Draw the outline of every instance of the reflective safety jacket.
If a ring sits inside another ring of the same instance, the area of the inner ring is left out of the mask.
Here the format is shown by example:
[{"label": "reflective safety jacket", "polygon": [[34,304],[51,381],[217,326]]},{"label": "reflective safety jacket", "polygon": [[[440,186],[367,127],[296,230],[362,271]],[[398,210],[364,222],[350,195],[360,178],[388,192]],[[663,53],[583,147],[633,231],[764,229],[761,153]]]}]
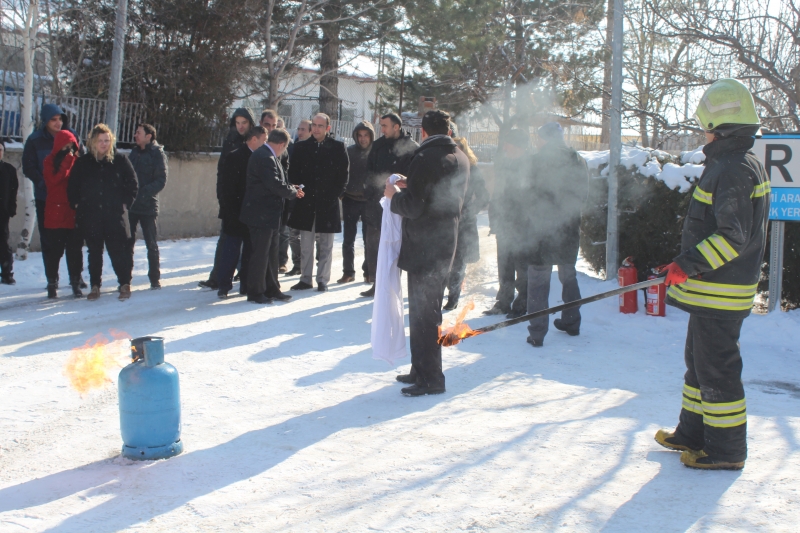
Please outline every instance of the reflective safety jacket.
[{"label": "reflective safety jacket", "polygon": [[770,184],[763,165],[751,150],[755,139],[748,137],[731,137],[716,140],[706,145],[703,150],[706,155],[705,169],[695,189],[683,227],[681,253],[674,260],[690,278],[684,284],[670,286],[667,293],[667,303],[697,315],[720,318],[741,318],[749,315],[756,294],[765,248],[770,200]]}]

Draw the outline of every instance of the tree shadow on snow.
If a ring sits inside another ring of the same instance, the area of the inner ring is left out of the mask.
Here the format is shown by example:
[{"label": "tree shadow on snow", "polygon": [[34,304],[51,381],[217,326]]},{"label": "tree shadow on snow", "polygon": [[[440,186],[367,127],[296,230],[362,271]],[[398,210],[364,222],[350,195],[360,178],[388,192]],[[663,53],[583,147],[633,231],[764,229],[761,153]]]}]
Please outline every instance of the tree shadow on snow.
[{"label": "tree shadow on snow", "polygon": [[724,471],[708,472],[689,469],[679,462],[678,453],[665,450],[648,452],[647,460],[660,463],[659,472],[647,483],[638,490],[631,499],[617,509],[601,530],[608,533],[633,531],[642,527],[642,516],[651,516],[655,522],[652,527],[663,533],[680,533],[688,530],[693,525],[709,515],[717,507],[719,500],[740,476],[742,472],[734,471]]},{"label": "tree shadow on snow", "polygon": [[[272,426],[247,432],[227,442],[207,449],[192,451],[164,461],[138,463],[115,460],[102,461],[0,490],[0,512],[38,506],[88,490],[95,494],[112,494],[112,498],[91,509],[68,518],[49,530],[54,531],[117,531],[171,511],[199,497],[263,473],[286,460],[297,452],[315,444],[338,432],[349,428],[369,426],[432,408],[443,397],[427,397],[420,401],[398,402],[387,401],[388,396],[397,394],[396,386],[388,386],[373,392],[357,396],[336,405],[298,416]],[[156,488],[140,493],[135,487]],[[131,500],[131,489],[138,494]]]}]

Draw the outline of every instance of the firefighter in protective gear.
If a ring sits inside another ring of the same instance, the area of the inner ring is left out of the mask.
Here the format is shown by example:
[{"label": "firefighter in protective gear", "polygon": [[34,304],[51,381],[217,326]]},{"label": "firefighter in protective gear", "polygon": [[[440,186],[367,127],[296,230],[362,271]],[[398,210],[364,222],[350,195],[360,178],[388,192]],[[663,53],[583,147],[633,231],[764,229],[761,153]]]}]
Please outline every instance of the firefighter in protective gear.
[{"label": "firefighter in protective gear", "polygon": [[723,79],[712,84],[704,94],[694,117],[706,132],[707,143],[703,149],[706,158],[704,171],[694,191],[683,227],[681,253],[669,267],[667,303],[690,313],[685,350],[686,372],[679,423],[674,431],[659,430],[655,440],[666,448],[682,451],[681,462],[690,467],[705,469],[742,469],[746,458],[746,402],[741,378],[742,364],[738,341],[743,320],[749,315],[756,293],[765,246],[770,202],[770,185],[764,167],[751,150],[759,130],[759,121],[751,94],[744,85],[734,79]]}]

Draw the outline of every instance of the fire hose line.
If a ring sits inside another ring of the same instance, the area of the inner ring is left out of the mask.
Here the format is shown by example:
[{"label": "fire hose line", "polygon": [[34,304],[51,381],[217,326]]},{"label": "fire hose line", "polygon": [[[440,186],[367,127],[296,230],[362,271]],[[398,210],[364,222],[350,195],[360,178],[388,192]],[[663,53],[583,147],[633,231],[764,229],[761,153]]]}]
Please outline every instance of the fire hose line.
[{"label": "fire hose line", "polygon": [[569,309],[614,296],[664,283],[665,278],[661,276],[656,278],[625,286],[609,291],[531,313],[473,330],[465,323],[456,323],[456,325],[441,332],[438,341],[441,346],[453,346],[465,339],[514,325],[544,316],[554,314],[563,310]]}]

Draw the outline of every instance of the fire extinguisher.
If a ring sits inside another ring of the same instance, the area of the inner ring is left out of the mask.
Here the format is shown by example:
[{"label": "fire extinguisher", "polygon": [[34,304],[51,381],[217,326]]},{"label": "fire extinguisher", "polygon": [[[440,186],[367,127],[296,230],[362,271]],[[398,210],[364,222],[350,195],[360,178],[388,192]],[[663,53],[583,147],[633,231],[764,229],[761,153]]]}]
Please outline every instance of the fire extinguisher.
[{"label": "fire extinguisher", "polygon": [[[618,271],[618,283],[620,287],[634,284],[638,282],[638,273],[633,263],[633,257],[626,257]],[[638,291],[633,291],[619,295],[619,302],[620,312],[629,314],[638,312]]]},{"label": "fire extinguisher", "polygon": [[[652,316],[665,316],[665,311],[666,307],[665,303],[666,293],[666,285],[662,284],[651,286],[646,289],[646,314]],[[648,280],[657,278],[658,269],[653,269],[652,273],[648,276]]]}]

